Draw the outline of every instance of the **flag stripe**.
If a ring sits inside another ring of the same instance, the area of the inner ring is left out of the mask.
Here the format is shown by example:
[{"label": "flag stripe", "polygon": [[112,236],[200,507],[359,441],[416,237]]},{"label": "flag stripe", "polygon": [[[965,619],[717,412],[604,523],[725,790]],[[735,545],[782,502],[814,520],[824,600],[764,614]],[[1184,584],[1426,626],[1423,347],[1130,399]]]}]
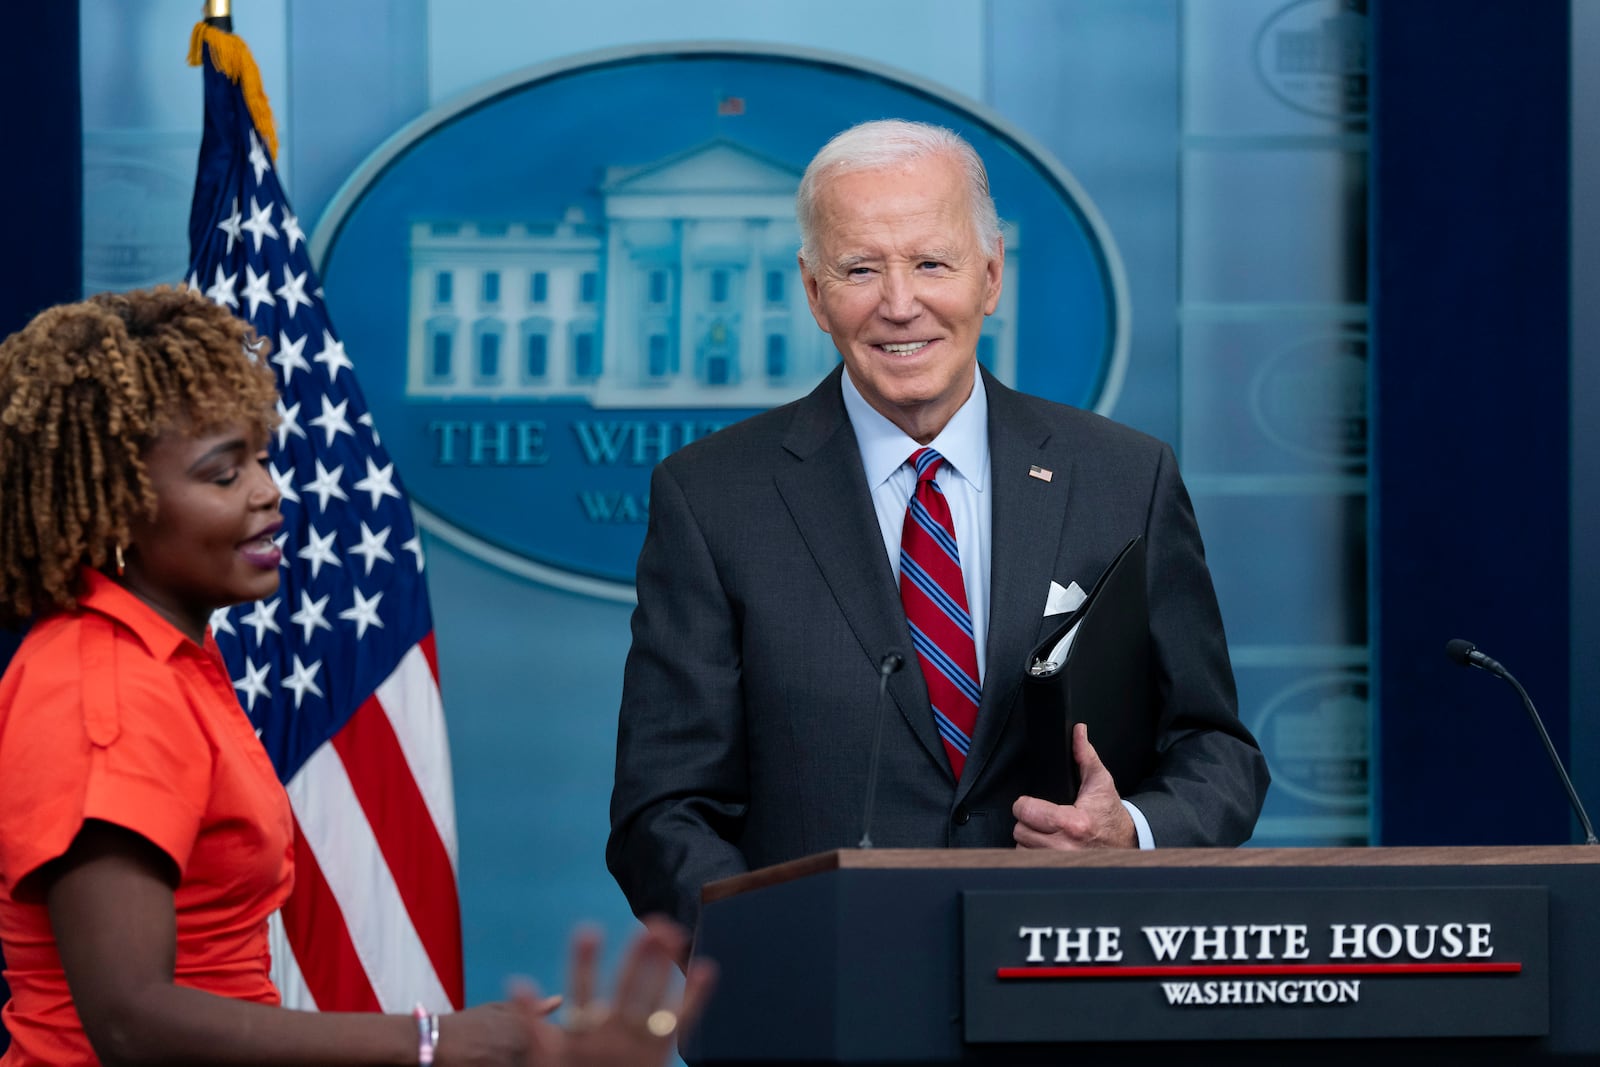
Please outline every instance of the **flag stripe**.
[{"label": "flag stripe", "polygon": [[366,970],[349,936],[338,900],[324,878],[313,854],[307,847],[301,824],[295,818],[296,890],[282,909],[285,932],[306,986],[319,1005],[337,999],[345,1011],[380,1011],[381,1006],[371,987]]},{"label": "flag stripe", "polygon": [[[340,901],[357,901],[364,905],[359,911],[343,908],[350,941],[364,965],[381,1011],[406,1013],[418,1002],[431,1007],[453,1003],[434,971],[368,821],[363,814],[344,765],[333,747],[325,745],[314,753],[288,788],[309,852],[313,854],[329,887]],[[325,1001],[315,984],[311,985],[321,1004]]]},{"label": "flag stripe", "polygon": [[280,992],[282,1005],[293,1010],[316,1011],[317,1007],[315,999],[299,967],[285,928],[282,912],[275,912],[269,918],[269,949],[271,953],[273,978]]},{"label": "flag stripe", "polygon": [[[360,911],[340,905],[355,953],[362,962],[381,1011],[409,1011],[414,1005],[443,1006],[453,1003],[434,970],[383,856],[334,745],[322,745],[289,784],[290,801],[329,888],[341,902],[359,901]],[[316,984],[311,986],[321,1006],[327,1004]]]},{"label": "flag stripe", "polygon": [[[419,644],[406,654],[393,674],[380,685],[375,694],[390,722],[416,786],[425,801],[428,815],[447,854],[451,870],[457,870],[457,843],[452,774],[448,740],[434,665],[427,657],[428,649]],[[424,644],[431,648],[434,641],[430,633]]]},{"label": "flag stripe", "polygon": [[453,865],[434,824],[417,782],[408,771],[406,759],[384,707],[375,696],[367,700],[332,742],[342,761],[355,796],[393,877],[397,890],[453,1007],[463,1007],[463,979],[459,955],[453,952],[460,919]]},{"label": "flag stripe", "polygon": [[425,658],[436,688],[438,687],[440,674],[437,658],[437,647],[434,633],[430,630],[416,647],[420,650]]}]

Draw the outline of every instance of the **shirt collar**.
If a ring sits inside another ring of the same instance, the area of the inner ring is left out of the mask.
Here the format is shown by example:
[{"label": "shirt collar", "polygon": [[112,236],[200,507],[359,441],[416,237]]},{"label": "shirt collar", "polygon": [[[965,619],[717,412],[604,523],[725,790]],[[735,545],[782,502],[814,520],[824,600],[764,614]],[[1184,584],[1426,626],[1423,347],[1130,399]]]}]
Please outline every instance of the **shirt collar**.
[{"label": "shirt collar", "polygon": [[176,627],[132,593],[98,571],[85,567],[80,572],[85,592],[79,599],[80,608],[103,615],[121,624],[133,633],[156,659],[165,661],[190,642]]},{"label": "shirt collar", "polygon": [[[869,490],[875,490],[900,468],[920,444],[870,405],[857,388],[847,371],[841,375],[844,404],[858,443]],[[989,469],[988,415],[986,393],[981,373],[975,368],[973,389],[968,398],[930,444],[944,459],[947,465],[979,492],[985,491]]]}]

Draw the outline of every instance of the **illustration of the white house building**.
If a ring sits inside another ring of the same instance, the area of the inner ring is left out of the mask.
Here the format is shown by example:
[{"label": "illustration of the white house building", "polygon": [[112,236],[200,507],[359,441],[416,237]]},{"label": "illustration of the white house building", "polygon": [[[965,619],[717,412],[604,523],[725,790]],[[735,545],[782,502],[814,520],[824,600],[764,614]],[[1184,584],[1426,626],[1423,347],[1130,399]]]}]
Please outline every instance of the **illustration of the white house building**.
[{"label": "illustration of the white house building", "polygon": [[[768,407],[804,395],[839,358],[809,313],[795,257],[800,242],[792,208],[800,173],[722,138],[643,166],[607,168],[600,190],[604,219],[593,222],[577,207],[553,222],[430,221],[412,224],[407,392],[411,397],[526,399],[581,398],[598,407]],[[1006,275],[1001,306],[985,323],[979,358],[1004,382],[1015,384],[1016,229],[1006,227]]]}]

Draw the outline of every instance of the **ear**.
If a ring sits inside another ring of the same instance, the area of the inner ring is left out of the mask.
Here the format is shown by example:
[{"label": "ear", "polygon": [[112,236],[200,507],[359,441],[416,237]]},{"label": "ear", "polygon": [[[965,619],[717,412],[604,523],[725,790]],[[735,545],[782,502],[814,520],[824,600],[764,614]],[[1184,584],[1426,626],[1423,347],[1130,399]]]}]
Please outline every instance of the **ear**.
[{"label": "ear", "polygon": [[828,319],[821,297],[819,280],[809,267],[803,257],[797,256],[799,270],[809,307],[815,321],[823,332],[832,334]]},{"label": "ear", "polygon": [[984,313],[987,317],[995,312],[1001,295],[1005,260],[1004,237],[997,237],[995,254],[985,263],[985,292]]}]

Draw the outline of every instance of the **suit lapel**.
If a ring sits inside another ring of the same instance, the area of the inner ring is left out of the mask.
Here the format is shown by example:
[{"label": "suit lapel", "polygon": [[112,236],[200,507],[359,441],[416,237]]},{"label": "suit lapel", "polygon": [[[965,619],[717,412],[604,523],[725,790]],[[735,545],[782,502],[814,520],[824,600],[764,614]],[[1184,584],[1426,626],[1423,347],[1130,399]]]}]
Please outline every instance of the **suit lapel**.
[{"label": "suit lapel", "polygon": [[839,379],[842,367],[799,403],[783,445],[799,462],[776,475],[776,487],[850,628],[874,664],[889,650],[898,650],[906,664],[891,677],[888,690],[913,732],[948,776],[949,767],[932,718],[928,695],[916,658],[861,463],[859,447],[844,408]]},{"label": "suit lapel", "polygon": [[[1058,442],[1050,450],[1051,429],[1031,412],[1016,393],[985,374],[989,410],[991,517],[990,602],[984,685],[974,735],[956,800],[965,796],[995,752],[1016,703],[1028,655],[1036,641],[1065,522],[1071,463]],[[1049,482],[1029,474],[1033,465],[1052,471]]]}]

